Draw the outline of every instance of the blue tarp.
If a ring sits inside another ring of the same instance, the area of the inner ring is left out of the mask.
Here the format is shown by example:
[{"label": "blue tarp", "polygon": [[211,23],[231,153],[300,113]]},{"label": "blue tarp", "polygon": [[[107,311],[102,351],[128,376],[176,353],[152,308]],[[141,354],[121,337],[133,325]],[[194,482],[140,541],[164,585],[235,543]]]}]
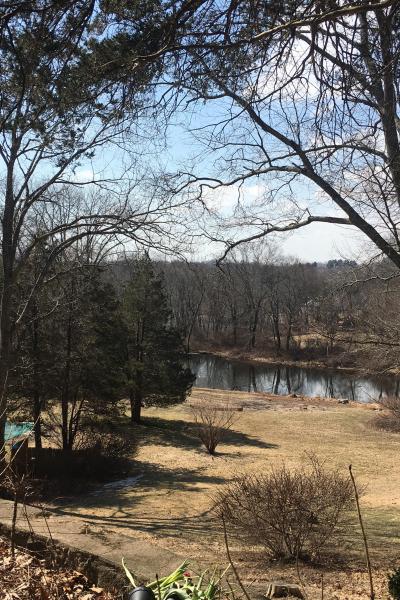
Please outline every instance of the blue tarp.
[{"label": "blue tarp", "polygon": [[6,422],[5,429],[5,442],[11,441],[16,438],[24,437],[28,435],[32,432],[35,423],[29,422],[22,422],[16,423]]}]

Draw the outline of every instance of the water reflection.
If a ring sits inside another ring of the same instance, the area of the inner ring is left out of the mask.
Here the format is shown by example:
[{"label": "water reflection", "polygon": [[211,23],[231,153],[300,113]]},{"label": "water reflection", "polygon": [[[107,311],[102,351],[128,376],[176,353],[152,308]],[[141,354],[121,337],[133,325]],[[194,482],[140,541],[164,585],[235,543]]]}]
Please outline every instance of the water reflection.
[{"label": "water reflection", "polygon": [[216,389],[237,390],[252,392],[268,392],[282,395],[294,393],[312,397],[319,396],[349,399],[364,402],[372,402],[388,395],[399,395],[400,380],[386,377],[363,377],[342,373],[305,368],[249,364],[206,355],[192,355],[189,362],[190,367],[196,375],[195,387],[207,387]]}]

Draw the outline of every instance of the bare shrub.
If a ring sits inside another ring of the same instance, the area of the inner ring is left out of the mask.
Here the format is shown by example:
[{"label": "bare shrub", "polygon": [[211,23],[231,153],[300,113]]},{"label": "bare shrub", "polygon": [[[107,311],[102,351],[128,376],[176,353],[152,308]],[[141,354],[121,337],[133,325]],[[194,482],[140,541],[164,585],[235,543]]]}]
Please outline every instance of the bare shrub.
[{"label": "bare shrub", "polygon": [[393,416],[394,417],[400,421],[400,397],[390,396],[380,399],[379,404],[384,408],[390,412]]},{"label": "bare shrub", "polygon": [[236,411],[228,404],[221,406],[215,406],[208,403],[199,402],[190,406],[195,422],[199,427],[197,432],[201,441],[210,455],[214,455],[217,447],[224,438],[226,434],[233,425],[236,419]]},{"label": "bare shrub", "polygon": [[400,433],[400,398],[393,396],[379,399],[379,403],[382,408],[385,409],[385,414],[379,414],[374,421],[373,424],[376,428],[395,433]]},{"label": "bare shrub", "polygon": [[345,533],[349,524],[349,514],[353,501],[353,491],[350,477],[345,477],[336,470],[329,470],[313,455],[309,460],[309,465],[290,471],[285,465],[266,474],[240,475],[217,495],[215,508],[218,513],[223,514],[226,522],[231,524],[247,542],[263,546],[271,557],[281,559],[313,559],[318,557],[326,546]]}]

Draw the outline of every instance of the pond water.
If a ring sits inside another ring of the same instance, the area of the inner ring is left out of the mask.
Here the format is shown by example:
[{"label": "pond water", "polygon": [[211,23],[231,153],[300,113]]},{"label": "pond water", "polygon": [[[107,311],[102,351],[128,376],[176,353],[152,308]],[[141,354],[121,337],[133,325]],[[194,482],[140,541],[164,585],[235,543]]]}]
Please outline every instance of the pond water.
[{"label": "pond water", "polygon": [[283,395],[294,393],[311,397],[318,396],[347,399],[362,402],[373,402],[387,395],[400,395],[400,380],[393,377],[369,377],[320,369],[254,364],[221,358],[210,355],[192,354],[189,360],[190,368],[196,376],[195,387],[205,387],[217,389],[236,390],[251,392],[265,392]]}]

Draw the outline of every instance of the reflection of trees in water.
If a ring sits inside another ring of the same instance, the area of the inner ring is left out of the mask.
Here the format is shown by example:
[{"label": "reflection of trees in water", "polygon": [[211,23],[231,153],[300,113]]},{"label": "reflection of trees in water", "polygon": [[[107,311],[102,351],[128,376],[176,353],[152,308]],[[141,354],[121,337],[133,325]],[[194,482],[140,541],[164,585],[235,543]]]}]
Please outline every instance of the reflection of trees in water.
[{"label": "reflection of trees in water", "polygon": [[214,359],[210,357],[207,359],[206,366],[206,375],[207,381],[211,383],[211,387],[218,387],[218,385],[224,385],[225,383],[226,373],[229,369],[229,364],[220,364]]},{"label": "reflection of trees in water", "polygon": [[271,387],[271,391],[275,394],[290,394],[294,392],[299,392],[301,393],[304,387],[304,382],[306,375],[303,369],[302,370],[290,367],[285,367],[283,368],[278,366],[274,368],[274,372]]},{"label": "reflection of trees in water", "polygon": [[287,368],[287,373],[286,377],[290,382],[290,390],[288,389],[288,393],[301,393],[304,389],[307,377],[307,371],[302,369],[296,368]]},{"label": "reflection of trees in water", "polygon": [[235,377],[235,369],[233,365],[226,361],[209,356],[210,357],[191,357],[189,361],[189,366],[196,375],[196,380],[195,384],[199,387],[206,387],[224,389],[232,389],[232,382]]},{"label": "reflection of trees in water", "polygon": [[274,372],[273,383],[273,393],[275,394],[279,394],[279,388],[281,377],[281,371],[280,367],[277,367]]},{"label": "reflection of trees in water", "polygon": [[286,367],[285,371],[286,381],[287,393],[290,394],[292,389],[291,382],[290,373],[289,368]]},{"label": "reflection of trees in water", "polygon": [[389,378],[359,378],[341,373],[327,372],[318,370],[289,367],[252,365],[210,356],[191,357],[189,364],[194,373],[198,375],[196,382],[197,386],[223,389],[271,392],[275,394],[284,394],[297,393],[307,395],[311,397],[320,395],[337,398],[345,398],[362,401],[373,401],[388,395],[400,396],[400,379],[396,380]]},{"label": "reflection of trees in water", "polygon": [[331,375],[326,378],[325,396],[330,398],[334,397],[334,388],[332,376]]},{"label": "reflection of trees in water", "polygon": [[252,364],[249,369],[249,391],[251,391],[251,386],[253,390],[255,392],[259,391],[258,390],[257,387],[257,383],[256,372],[255,368]]}]

